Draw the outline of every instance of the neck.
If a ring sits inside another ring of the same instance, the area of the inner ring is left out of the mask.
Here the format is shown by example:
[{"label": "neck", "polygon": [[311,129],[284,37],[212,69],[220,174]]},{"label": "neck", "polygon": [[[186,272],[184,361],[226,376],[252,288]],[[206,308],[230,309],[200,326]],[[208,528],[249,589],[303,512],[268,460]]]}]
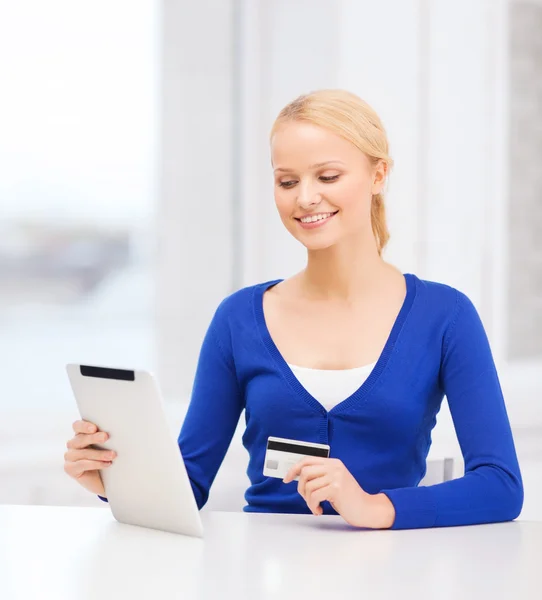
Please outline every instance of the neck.
[{"label": "neck", "polygon": [[301,274],[301,282],[307,294],[324,299],[334,299],[348,301],[354,301],[365,296],[368,290],[372,288],[394,268],[387,264],[378,253],[375,238],[371,235],[367,235],[345,240],[334,246],[320,250],[309,250],[307,267]]}]

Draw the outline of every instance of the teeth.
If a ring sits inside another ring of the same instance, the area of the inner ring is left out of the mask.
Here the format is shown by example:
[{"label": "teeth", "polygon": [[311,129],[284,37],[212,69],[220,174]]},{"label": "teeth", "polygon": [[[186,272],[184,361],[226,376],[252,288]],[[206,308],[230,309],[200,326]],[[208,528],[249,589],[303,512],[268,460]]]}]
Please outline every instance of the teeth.
[{"label": "teeth", "polygon": [[330,217],[333,213],[322,213],[317,215],[305,217],[300,219],[302,223],[309,223],[319,221]]}]

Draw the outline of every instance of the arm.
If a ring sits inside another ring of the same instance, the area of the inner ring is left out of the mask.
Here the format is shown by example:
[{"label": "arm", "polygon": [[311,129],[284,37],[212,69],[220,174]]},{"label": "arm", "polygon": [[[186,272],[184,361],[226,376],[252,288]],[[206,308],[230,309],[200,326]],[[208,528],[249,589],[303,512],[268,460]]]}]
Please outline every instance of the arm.
[{"label": "arm", "polygon": [[[222,462],[232,438],[242,410],[242,400],[233,368],[231,345],[221,339],[227,340],[227,318],[222,315],[222,304],[216,312],[208,329],[201,348],[189,407],[182,426],[178,442],[197,503],[200,510],[207,501],[210,487]],[[99,495],[100,499],[107,502],[107,498]]]},{"label": "arm", "polygon": [[477,524],[512,520],[519,515],[523,502],[523,486],[510,426],[500,385],[487,337],[476,309],[466,296],[458,292],[456,311],[445,336],[441,366],[441,380],[449,405],[458,439],[465,462],[465,474],[461,478],[429,487],[417,487],[382,491],[392,501],[395,511],[394,529]]},{"label": "arm", "polygon": [[198,363],[189,407],[178,438],[179,447],[190,479],[198,507],[201,509],[207,501],[211,485],[224,458],[236,428],[244,403],[235,372],[228,328],[227,318],[222,304],[216,312],[203,341]]}]

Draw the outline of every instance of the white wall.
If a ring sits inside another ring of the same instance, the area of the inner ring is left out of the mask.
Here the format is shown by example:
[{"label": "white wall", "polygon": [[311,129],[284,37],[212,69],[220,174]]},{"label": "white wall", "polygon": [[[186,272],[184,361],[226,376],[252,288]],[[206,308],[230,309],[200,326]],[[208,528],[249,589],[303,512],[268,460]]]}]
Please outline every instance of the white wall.
[{"label": "white wall", "polygon": [[232,119],[233,45],[232,41],[233,1],[200,0],[189,5],[178,0],[163,1],[162,28],[162,118],[160,156],[160,197],[156,227],[158,238],[156,258],[157,296],[156,318],[159,354],[158,372],[163,390],[168,397],[185,400],[190,392],[199,347],[206,328],[219,301],[231,291],[233,246],[232,193]]}]

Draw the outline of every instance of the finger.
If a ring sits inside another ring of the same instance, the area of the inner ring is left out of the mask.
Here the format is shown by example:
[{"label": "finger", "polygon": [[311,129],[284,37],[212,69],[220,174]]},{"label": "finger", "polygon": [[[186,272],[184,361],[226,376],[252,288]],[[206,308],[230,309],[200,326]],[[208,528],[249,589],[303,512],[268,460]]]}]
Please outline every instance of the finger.
[{"label": "finger", "polygon": [[88,421],[78,420],[73,423],[72,427],[75,433],[79,433],[84,434],[84,433],[91,434],[96,432],[99,430],[95,424]]},{"label": "finger", "polygon": [[305,489],[305,497],[310,498],[312,493],[321,488],[331,484],[332,478],[327,472],[325,474],[319,477],[313,479],[306,484]]},{"label": "finger", "polygon": [[333,490],[328,481],[326,481],[322,486],[316,489],[309,494],[306,499],[307,504],[313,513],[317,516],[323,514],[323,508],[319,505],[323,502],[327,500],[331,501]]},{"label": "finger", "polygon": [[114,451],[89,449],[71,449],[66,452],[64,456],[65,461],[72,462],[83,460],[88,460],[109,462],[116,458],[116,454]]},{"label": "finger", "polygon": [[306,457],[291,468],[288,472],[283,480],[284,483],[288,483],[294,480],[300,473],[303,468],[314,465],[325,464],[329,459],[322,458],[318,457]]},{"label": "finger", "polygon": [[312,465],[303,467],[299,475],[298,486],[298,492],[303,496],[305,496],[305,490],[307,483],[316,478],[326,475],[329,471],[329,466],[325,464],[319,464],[317,465]]},{"label": "finger", "polygon": [[82,449],[87,447],[91,445],[103,443],[109,439],[109,435],[105,432],[99,432],[92,434],[76,434],[73,438],[69,440],[67,444],[67,448],[72,449]]},{"label": "finger", "polygon": [[87,460],[80,460],[73,462],[66,462],[64,468],[66,473],[75,478],[81,477],[85,472],[104,469],[109,467],[113,463],[107,462]]},{"label": "finger", "polygon": [[310,509],[313,514],[318,514],[319,502],[315,503],[313,499],[313,495],[316,491],[329,485],[331,480],[329,474],[325,474],[325,475],[314,479],[307,483],[307,484],[302,495]]}]

